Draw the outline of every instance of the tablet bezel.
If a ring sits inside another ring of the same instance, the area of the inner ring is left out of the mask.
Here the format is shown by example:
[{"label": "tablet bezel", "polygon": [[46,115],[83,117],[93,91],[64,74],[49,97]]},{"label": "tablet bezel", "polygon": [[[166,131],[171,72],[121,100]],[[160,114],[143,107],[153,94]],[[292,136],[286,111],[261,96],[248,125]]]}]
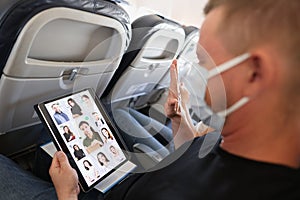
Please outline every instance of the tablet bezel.
[{"label": "tablet bezel", "polygon": [[[44,125],[46,125],[54,144],[57,150],[62,150],[67,156],[71,165],[76,171],[78,175],[79,183],[83,191],[87,192],[93,188],[112,173],[126,162],[130,160],[130,153],[129,155],[125,144],[120,135],[117,129],[108,115],[103,105],[100,101],[96,96],[94,91],[90,87],[82,90],[74,92],[61,96],[42,102],[34,106],[37,113]],[[75,160],[73,158],[70,151],[67,146],[53,119],[47,109],[46,104],[54,102],[64,98],[69,97],[83,92],[88,91],[96,105],[99,111],[103,117],[107,125],[110,129],[116,141],[121,149],[123,154],[125,155],[125,159],[102,177],[89,186],[85,180],[83,174],[78,167]]]}]

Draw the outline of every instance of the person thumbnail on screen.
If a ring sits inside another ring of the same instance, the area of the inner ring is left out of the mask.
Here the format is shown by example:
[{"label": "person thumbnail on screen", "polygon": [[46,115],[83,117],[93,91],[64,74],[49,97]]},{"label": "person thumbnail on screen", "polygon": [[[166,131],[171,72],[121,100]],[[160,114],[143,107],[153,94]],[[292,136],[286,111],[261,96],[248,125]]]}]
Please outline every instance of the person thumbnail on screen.
[{"label": "person thumbnail on screen", "polygon": [[58,125],[62,124],[68,121],[69,121],[69,119],[68,115],[63,112],[60,107],[58,103],[53,103],[51,107],[54,112],[53,116]]},{"label": "person thumbnail on screen", "polygon": [[73,153],[75,157],[77,160],[78,161],[86,156],[83,150],[76,144],[73,145],[74,152],[75,153]]},{"label": "person thumbnail on screen", "polygon": [[72,117],[75,118],[76,118],[82,115],[83,113],[82,114],[82,109],[80,107],[76,102],[74,99],[70,98],[67,100],[67,101],[70,107],[71,107],[70,111],[71,109]]},{"label": "person thumbnail on screen", "polygon": [[107,143],[109,141],[113,141],[114,139],[112,135],[108,130],[107,128],[102,128],[101,131],[101,133],[104,139],[104,142]]},{"label": "person thumbnail on screen", "polygon": [[67,142],[69,142],[75,139],[76,138],[74,134],[66,124],[64,127],[63,125],[63,131],[64,131],[63,135],[65,138]]},{"label": "person thumbnail on screen", "polygon": [[85,178],[90,182],[92,183],[93,182],[100,177],[100,174],[98,170],[92,165],[90,161],[86,160],[84,160],[83,163],[83,165],[86,171],[84,174]]},{"label": "person thumbnail on screen", "polygon": [[84,121],[81,121],[79,124],[79,128],[84,134],[86,136],[83,141],[83,145],[85,146],[87,151],[90,153],[95,150],[103,146],[104,143],[103,142],[98,132],[97,132],[90,126],[88,122]]},{"label": "person thumbnail on screen", "polygon": [[103,120],[99,115],[97,112],[93,112],[92,114],[95,121],[95,125],[98,127],[100,127],[104,125],[104,121]]}]

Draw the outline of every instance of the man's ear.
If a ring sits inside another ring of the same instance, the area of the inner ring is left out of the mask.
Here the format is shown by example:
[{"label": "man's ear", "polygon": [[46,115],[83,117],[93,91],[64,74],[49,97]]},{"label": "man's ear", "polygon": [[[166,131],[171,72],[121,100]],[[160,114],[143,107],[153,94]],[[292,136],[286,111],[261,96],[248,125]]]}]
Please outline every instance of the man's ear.
[{"label": "man's ear", "polygon": [[258,51],[251,54],[252,55],[249,62],[248,69],[247,79],[248,81],[248,85],[244,90],[244,95],[249,97],[253,97],[259,95],[264,92],[270,89],[275,83],[276,85],[276,64],[273,60],[270,55],[273,55],[266,52],[261,50],[262,51]]}]

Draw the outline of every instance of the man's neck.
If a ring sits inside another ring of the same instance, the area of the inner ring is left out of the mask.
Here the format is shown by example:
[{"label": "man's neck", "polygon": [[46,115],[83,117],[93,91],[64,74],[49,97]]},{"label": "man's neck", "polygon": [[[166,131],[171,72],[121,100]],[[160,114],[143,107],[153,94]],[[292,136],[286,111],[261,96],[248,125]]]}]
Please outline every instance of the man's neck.
[{"label": "man's neck", "polygon": [[238,156],[258,161],[270,163],[287,166],[293,168],[300,168],[299,147],[299,141],[296,137],[296,131],[291,128],[286,123],[283,127],[279,124],[274,123],[273,126],[267,125],[267,122],[261,121],[255,125],[247,126],[223,135],[223,139],[221,144],[221,148],[228,152]]}]

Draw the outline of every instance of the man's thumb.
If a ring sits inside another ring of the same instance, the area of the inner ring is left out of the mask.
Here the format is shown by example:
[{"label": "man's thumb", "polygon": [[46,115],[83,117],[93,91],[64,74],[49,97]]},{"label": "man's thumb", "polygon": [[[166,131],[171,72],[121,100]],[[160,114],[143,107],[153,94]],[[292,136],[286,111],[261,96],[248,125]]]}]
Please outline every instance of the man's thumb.
[{"label": "man's thumb", "polygon": [[67,157],[64,152],[60,151],[58,151],[55,156],[57,157],[57,161],[58,161],[61,167],[65,167],[66,165],[70,165],[69,164]]}]

